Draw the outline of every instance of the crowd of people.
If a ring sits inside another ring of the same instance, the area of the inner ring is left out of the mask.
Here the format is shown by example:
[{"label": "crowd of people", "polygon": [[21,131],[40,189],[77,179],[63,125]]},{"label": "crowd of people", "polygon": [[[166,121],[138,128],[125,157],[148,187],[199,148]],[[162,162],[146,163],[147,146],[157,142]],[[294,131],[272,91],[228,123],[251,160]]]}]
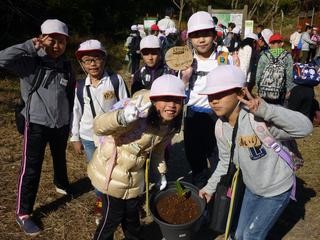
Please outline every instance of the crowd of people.
[{"label": "crowd of people", "polygon": [[[112,239],[115,230],[120,223],[126,239],[142,239],[138,207],[139,197],[146,189],[145,168],[150,168],[153,180],[161,191],[166,187],[167,159],[170,155],[171,138],[183,128],[183,133],[187,163],[192,171],[192,183],[199,188],[199,195],[210,202],[220,179],[228,170],[229,160],[242,170],[245,191],[237,226],[234,230],[234,239],[264,239],[289,202],[290,198],[294,199],[295,183],[294,170],[269,146],[260,141],[250,122],[251,115],[267,124],[280,149],[290,151],[281,141],[307,136],[312,130],[314,93],[313,86],[302,86],[294,82],[293,63],[312,63],[318,70],[320,38],[315,27],[307,25],[303,34],[301,25],[290,37],[291,52],[284,49],[284,39],[282,35],[260,25],[256,29],[256,33],[249,33],[242,38],[241,27],[233,23],[223,26],[217,18],[204,11],[199,11],[189,17],[186,30],[179,32],[169,13],[150,28],[146,35],[142,25],[132,25],[130,34],[125,43],[129,60],[128,68],[132,77],[129,88],[120,75],[109,70],[106,65],[107,50],[98,39],[89,39],[81,43],[74,55],[87,78],[76,80],[70,62],[65,56],[69,35],[67,25],[56,19],[47,19],[41,26],[41,35],[0,51],[0,66],[17,74],[20,78],[21,96],[25,103],[22,113],[24,117],[23,156],[18,182],[16,220],[23,231],[28,235],[37,235],[42,231],[32,218],[46,145],[50,146],[54,170],[54,183],[57,192],[66,195],[71,193],[66,164],[66,149],[68,140],[72,142],[75,152],[79,154],[85,153],[88,163],[88,175],[96,192],[96,221],[98,226],[93,239]],[[170,47],[187,44],[193,52],[193,64],[178,71],[170,68],[165,61],[165,55]],[[252,91],[256,88],[258,96],[253,96]]]}]

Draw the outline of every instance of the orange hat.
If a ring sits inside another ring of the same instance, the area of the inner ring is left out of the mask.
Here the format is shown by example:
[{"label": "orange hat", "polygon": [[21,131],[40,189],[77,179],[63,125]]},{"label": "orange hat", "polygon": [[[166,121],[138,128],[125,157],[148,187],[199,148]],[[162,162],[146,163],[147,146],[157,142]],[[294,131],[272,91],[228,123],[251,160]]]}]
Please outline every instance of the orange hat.
[{"label": "orange hat", "polygon": [[270,43],[277,41],[283,41],[283,37],[278,33],[275,33],[270,37],[269,42]]}]

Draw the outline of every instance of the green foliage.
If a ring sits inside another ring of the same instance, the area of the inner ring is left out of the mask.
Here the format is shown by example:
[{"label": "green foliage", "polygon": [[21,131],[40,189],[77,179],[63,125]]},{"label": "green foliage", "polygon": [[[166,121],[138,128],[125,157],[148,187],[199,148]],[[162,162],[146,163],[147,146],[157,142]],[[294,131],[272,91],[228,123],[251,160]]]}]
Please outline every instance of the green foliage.
[{"label": "green foliage", "polygon": [[180,197],[185,197],[187,198],[190,194],[191,193],[190,190],[186,189],[180,182],[179,180],[176,180],[175,184],[176,188],[177,195]]}]

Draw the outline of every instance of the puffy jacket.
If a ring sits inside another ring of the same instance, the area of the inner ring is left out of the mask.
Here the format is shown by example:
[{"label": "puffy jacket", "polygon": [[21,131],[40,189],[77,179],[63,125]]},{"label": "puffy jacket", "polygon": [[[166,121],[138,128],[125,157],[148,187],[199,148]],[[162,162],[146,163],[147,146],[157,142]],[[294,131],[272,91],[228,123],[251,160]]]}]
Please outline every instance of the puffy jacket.
[{"label": "puffy jacket", "polygon": [[[166,173],[166,165],[164,159],[165,148],[170,142],[175,133],[168,125],[161,125],[157,128],[150,125],[145,118],[141,118],[127,126],[122,126],[117,119],[121,109],[113,111],[103,114],[95,118],[94,123],[94,131],[99,136],[107,136],[98,147],[94,154],[93,158],[88,165],[88,175],[91,180],[93,186],[102,192],[117,198],[126,199],[134,198],[143,193],[144,187],[144,175],[145,163],[151,152],[151,158],[150,165],[153,172]],[[110,164],[114,148],[113,139],[115,144],[117,153],[114,165],[108,185],[107,182],[107,169],[106,165]],[[148,98],[145,94],[144,99]]]}]

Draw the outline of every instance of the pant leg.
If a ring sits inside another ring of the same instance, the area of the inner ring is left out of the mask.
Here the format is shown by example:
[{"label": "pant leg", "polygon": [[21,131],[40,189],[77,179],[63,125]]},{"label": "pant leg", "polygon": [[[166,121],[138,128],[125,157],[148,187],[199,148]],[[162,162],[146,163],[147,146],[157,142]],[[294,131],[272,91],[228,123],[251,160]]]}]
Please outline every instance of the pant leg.
[{"label": "pant leg", "polygon": [[96,150],[96,145],[95,147],[94,141],[87,140],[83,139],[81,139],[81,142],[84,148],[85,153],[87,158],[87,162],[91,161],[92,158],[95,150]]},{"label": "pant leg", "polygon": [[139,240],[141,229],[139,214],[139,203],[138,198],[133,198],[135,199],[131,199],[125,200],[125,214],[124,218],[122,222],[122,227],[125,237],[126,240]]},{"label": "pant leg", "polygon": [[115,231],[117,227],[121,222],[124,216],[125,212],[125,201],[127,200],[124,200],[117,198],[104,194],[102,194],[101,199],[102,197],[103,207],[103,217],[99,224],[97,228],[94,236],[94,240],[113,240],[113,236]]},{"label": "pant leg", "polygon": [[[264,197],[253,194],[250,190],[246,189],[245,196],[248,205],[244,211],[240,213],[239,223],[236,232],[236,240],[261,240],[266,239],[268,233],[272,227],[278,219],[290,201],[291,189],[283,193],[273,197]],[[249,212],[245,212],[246,209],[250,211],[250,215]],[[246,217],[242,218],[242,213]]]},{"label": "pant leg", "polygon": [[41,173],[42,165],[44,157],[45,149],[47,141],[46,134],[46,127],[42,126],[42,125],[30,123],[29,127],[25,133],[23,143],[23,150],[21,168],[18,180],[17,200],[16,213],[20,215],[32,213],[38,189]]},{"label": "pant leg", "polygon": [[184,141],[185,145],[186,157],[192,171],[193,178],[193,182],[197,187],[202,188],[207,182],[209,176],[208,161],[208,157],[211,156],[216,145],[216,142],[214,134],[214,128],[216,119],[208,113],[198,112],[194,112],[188,108],[187,116],[185,120],[184,131]]},{"label": "pant leg", "polygon": [[308,59],[309,51],[302,51],[301,62],[301,63],[305,64],[303,63],[307,63]]},{"label": "pant leg", "polygon": [[67,125],[60,128],[57,128],[49,129],[49,143],[53,162],[54,174],[54,184],[58,187],[63,189],[67,189],[69,186],[69,182],[67,172],[66,157],[66,153],[67,143],[69,135],[69,125]]}]

